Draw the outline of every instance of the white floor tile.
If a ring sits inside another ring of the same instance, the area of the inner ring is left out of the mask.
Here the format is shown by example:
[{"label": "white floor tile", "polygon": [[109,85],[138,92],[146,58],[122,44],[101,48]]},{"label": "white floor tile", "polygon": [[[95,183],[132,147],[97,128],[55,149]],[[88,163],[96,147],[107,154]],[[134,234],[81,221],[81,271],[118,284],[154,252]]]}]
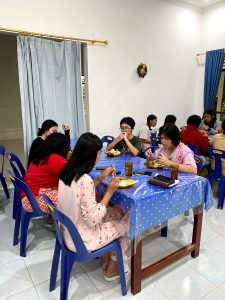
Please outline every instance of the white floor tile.
[{"label": "white floor tile", "polygon": [[[101,294],[98,291],[94,286],[89,280],[87,276],[83,273],[79,266],[77,265],[78,266],[74,269],[70,279],[69,291],[68,296],[68,300],[73,299],[97,300],[102,298]],[[43,284],[36,285],[36,289],[40,300],[57,300],[59,299],[60,291],[59,280],[58,278],[56,289],[50,293],[49,290],[49,280],[42,283]]]},{"label": "white floor tile", "polygon": [[200,255],[196,258],[194,259],[190,259],[187,263],[187,265],[199,273],[213,283],[217,285],[222,283],[225,279],[225,256],[220,254],[216,251],[206,248],[204,244],[203,244],[201,248]]},{"label": "white floor tile", "polygon": [[50,278],[50,273],[54,247],[53,249],[53,246],[52,248],[43,250],[33,254],[29,255],[25,258],[24,259],[25,262],[32,279],[34,285],[38,284],[47,280]]},{"label": "white floor tile", "polygon": [[[176,300],[187,299],[196,300],[207,293],[211,291],[215,286],[210,282],[199,274],[191,269],[185,265],[181,265],[176,267],[176,269],[172,270],[164,276],[158,279],[154,282],[157,287],[170,299]],[[195,283],[198,282],[198,284]]]},{"label": "white floor tile", "polygon": [[141,300],[150,300],[148,299],[155,300],[169,300],[169,298],[158,288],[153,284],[151,284],[144,288],[141,292],[134,296],[129,290],[125,298],[118,292],[116,292],[106,297],[103,297],[104,300],[125,299],[136,300],[140,299]]},{"label": "white floor tile", "polygon": [[209,300],[225,300],[225,293],[220,290],[218,288],[214,290],[204,297],[200,299]]},{"label": "white floor tile", "polygon": [[[87,273],[88,277],[92,283],[104,297],[111,294],[116,291],[120,290],[120,284],[119,279],[111,282],[106,281],[103,276],[103,271],[101,267],[101,261],[100,259],[96,259],[86,263],[80,264],[82,269]],[[129,280],[129,275],[127,275],[126,279]]]},{"label": "white floor tile", "polygon": [[26,300],[24,299],[31,300],[39,300],[38,294],[37,293],[34,287],[28,289],[18,293],[12,296],[5,298],[8,300]]},{"label": "white floor tile", "polygon": [[22,259],[7,263],[1,266],[0,267],[0,283],[1,281],[0,290],[0,299],[11,296],[19,292],[32,287],[33,285],[32,281],[25,264],[23,260],[24,259]]}]

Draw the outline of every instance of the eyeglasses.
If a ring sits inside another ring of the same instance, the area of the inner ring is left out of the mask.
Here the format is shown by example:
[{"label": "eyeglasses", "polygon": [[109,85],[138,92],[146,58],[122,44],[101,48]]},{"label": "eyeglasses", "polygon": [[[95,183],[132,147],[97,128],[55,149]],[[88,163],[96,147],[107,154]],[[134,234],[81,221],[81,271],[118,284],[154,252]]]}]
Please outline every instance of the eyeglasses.
[{"label": "eyeglasses", "polygon": [[121,130],[127,130],[132,128],[129,126],[122,126],[118,129]]}]

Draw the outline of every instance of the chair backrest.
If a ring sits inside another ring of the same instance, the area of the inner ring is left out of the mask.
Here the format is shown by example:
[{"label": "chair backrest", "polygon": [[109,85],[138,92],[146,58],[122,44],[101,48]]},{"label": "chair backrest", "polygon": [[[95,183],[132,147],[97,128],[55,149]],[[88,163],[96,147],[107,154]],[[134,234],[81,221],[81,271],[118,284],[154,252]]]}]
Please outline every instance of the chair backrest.
[{"label": "chair backrest", "polygon": [[76,138],[71,138],[70,141],[70,148],[73,150],[76,144],[78,139]]},{"label": "chair backrest", "polygon": [[82,239],[76,227],[72,221],[65,215],[53,205],[51,201],[47,195],[43,195],[42,197],[47,204],[53,220],[55,225],[57,238],[62,248],[65,248],[65,245],[61,230],[59,224],[61,224],[65,226],[65,227],[68,231],[71,237],[76,248],[76,252],[79,259],[84,259],[88,257],[89,253],[86,248]]},{"label": "chair backrest", "polygon": [[12,182],[14,186],[17,190],[17,191],[21,191],[22,190],[25,194],[29,201],[33,211],[33,214],[39,216],[43,214],[44,214],[41,210],[35,198],[27,184],[22,180],[19,178],[18,178],[8,170],[7,171],[7,172],[9,175]]},{"label": "chair backrest", "polygon": [[5,146],[1,145],[0,146],[0,161],[1,167],[0,172],[0,176],[3,176],[4,166],[4,162],[5,150]]},{"label": "chair backrest", "polygon": [[111,142],[115,140],[116,139],[112,136],[108,136],[110,135],[106,136],[103,136],[101,139],[102,143],[107,143],[107,145],[111,143]]},{"label": "chair backrest", "polygon": [[18,156],[15,154],[11,152],[7,152],[6,155],[13,170],[15,177],[20,178],[18,179],[23,179],[25,177],[25,173],[26,173],[25,169],[22,164]]},{"label": "chair backrest", "polygon": [[195,155],[194,154],[194,158],[197,166],[197,174],[199,174],[201,170],[203,165],[203,161],[201,156]]},{"label": "chair backrest", "polygon": [[189,143],[187,143],[187,146],[192,150],[195,155],[200,155],[199,149],[193,144]]},{"label": "chair backrest", "polygon": [[156,132],[155,134],[155,132],[151,132],[150,139],[151,137],[151,144],[153,147],[157,147],[160,143],[159,137],[158,139]]},{"label": "chair backrest", "polygon": [[222,164],[221,159],[225,159],[225,151],[217,149],[211,147],[210,146],[208,151],[210,156],[214,158],[215,162],[214,177],[216,178],[220,178],[222,174]]}]

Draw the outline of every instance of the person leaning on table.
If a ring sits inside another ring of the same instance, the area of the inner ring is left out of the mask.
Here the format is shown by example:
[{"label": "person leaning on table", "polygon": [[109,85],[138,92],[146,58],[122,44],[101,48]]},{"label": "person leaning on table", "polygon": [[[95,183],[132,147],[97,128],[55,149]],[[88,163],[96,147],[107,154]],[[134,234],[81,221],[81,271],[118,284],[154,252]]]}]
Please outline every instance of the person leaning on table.
[{"label": "person leaning on table", "polygon": [[199,127],[199,129],[204,130],[208,132],[208,134],[213,134],[211,135],[218,133],[219,130],[221,130],[222,123],[221,121],[216,119],[216,115],[214,111],[212,110],[205,110],[203,116],[203,120]]},{"label": "person leaning on table", "polygon": [[132,133],[134,129],[135,125],[135,121],[130,117],[124,117],[120,122],[120,130],[121,132],[116,139],[107,146],[107,151],[111,150],[112,149],[116,149],[120,151],[122,153],[130,153],[137,157],[141,151],[141,146],[140,141],[138,137],[133,135]]},{"label": "person leaning on table", "polygon": [[177,126],[173,124],[166,124],[162,129],[160,137],[161,142],[161,146],[152,155],[151,150],[147,150],[145,153],[148,159],[153,160],[157,160],[164,165],[169,166],[173,163],[179,163],[179,171],[197,174],[197,167],[194,159],[194,155],[190,148],[185,145],[186,144],[181,143],[181,139],[180,132]]}]

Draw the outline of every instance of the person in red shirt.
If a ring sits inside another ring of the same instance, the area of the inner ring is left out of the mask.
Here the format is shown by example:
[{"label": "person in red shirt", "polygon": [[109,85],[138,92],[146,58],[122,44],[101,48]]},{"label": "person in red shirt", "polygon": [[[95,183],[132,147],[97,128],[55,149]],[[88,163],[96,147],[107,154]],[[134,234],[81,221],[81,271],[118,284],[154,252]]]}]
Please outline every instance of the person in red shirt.
[{"label": "person in red shirt", "polygon": [[[66,160],[67,155],[70,149],[68,138],[64,134],[60,133],[51,133],[47,138],[45,143],[42,148],[40,148],[38,155],[34,157],[32,162],[28,168],[24,180],[27,184],[35,197],[40,208],[44,212],[48,213],[48,208],[45,202],[43,201],[42,196],[44,194],[48,195],[52,201],[56,206],[58,203],[58,188],[59,174],[61,170],[67,161]],[[29,201],[26,196],[22,192],[21,196],[23,208],[27,211],[33,211]]]},{"label": "person in red shirt", "polygon": [[184,143],[189,143],[194,145],[198,148],[200,155],[205,156],[207,153],[209,145],[208,142],[208,137],[206,133],[206,135],[201,131],[198,128],[201,122],[201,117],[197,115],[191,115],[187,120],[187,125],[186,129],[182,130],[181,133],[181,141]]}]

